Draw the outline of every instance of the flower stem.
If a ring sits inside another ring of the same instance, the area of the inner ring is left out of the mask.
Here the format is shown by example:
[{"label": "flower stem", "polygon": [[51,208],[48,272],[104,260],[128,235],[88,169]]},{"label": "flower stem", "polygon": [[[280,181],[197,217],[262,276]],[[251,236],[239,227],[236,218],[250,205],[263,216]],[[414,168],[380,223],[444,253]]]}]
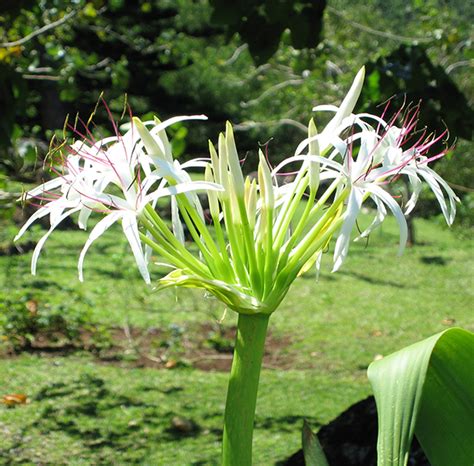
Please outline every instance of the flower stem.
[{"label": "flower stem", "polygon": [[222,466],[252,466],[252,439],[259,378],[262,362],[269,315],[261,314],[239,314],[234,356],[232,366],[228,389],[224,420],[223,447]]}]

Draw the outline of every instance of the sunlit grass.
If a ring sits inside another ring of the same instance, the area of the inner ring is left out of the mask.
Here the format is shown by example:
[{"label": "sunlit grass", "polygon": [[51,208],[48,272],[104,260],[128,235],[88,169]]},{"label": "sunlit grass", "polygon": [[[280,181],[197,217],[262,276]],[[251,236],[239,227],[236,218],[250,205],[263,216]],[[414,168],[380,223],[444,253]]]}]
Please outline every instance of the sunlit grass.
[{"label": "sunlit grass", "polygon": [[[418,244],[397,258],[397,236],[394,222],[389,218],[381,230],[372,235],[368,244],[353,243],[347,262],[339,273],[331,274],[331,256],[326,256],[318,282],[313,272],[297,280],[280,308],[270,320],[271,332],[289,337],[288,351],[294,356],[294,369],[287,371],[265,369],[262,374],[257,411],[254,454],[256,464],[266,465],[288,456],[299,447],[302,418],[308,417],[316,428],[370,392],[364,370],[377,354],[383,355],[452,325],[474,330],[472,315],[473,283],[472,244],[433,222],[415,220]],[[12,409],[0,408],[0,429],[3,433],[0,460],[59,464],[218,464],[227,375],[222,373],[206,373],[188,368],[170,370],[136,369],[102,365],[88,354],[44,359],[25,354],[12,359],[0,360],[0,393],[24,392],[33,398],[30,404]],[[26,295],[55,305],[65,302],[91,311],[93,321],[115,326],[168,327],[171,323],[208,322],[221,318],[224,310],[214,299],[204,298],[201,291],[181,290],[156,293],[141,280],[126,243],[116,231],[107,232],[90,251],[85,263],[85,281],[82,285],[77,278],[77,257],[86,237],[83,231],[66,230],[52,235],[40,259],[37,278],[29,274],[30,253],[18,256],[0,257],[0,283],[2,292],[14,296]],[[104,379],[106,391],[95,415],[80,414],[75,417],[64,411],[72,403],[67,396],[36,401],[34,397],[49,383],[62,381],[73,386],[83,373]],[[189,436],[175,437],[169,431],[174,415],[192,419],[201,429]],[[43,422],[45,408],[59,405],[61,415],[50,416],[52,421],[73,422],[58,430]],[[130,397],[121,404],[114,402],[121,395]],[[235,317],[229,313],[224,322],[232,324]],[[42,231],[34,231],[29,239],[37,239]],[[95,431],[97,444],[89,440]]]}]

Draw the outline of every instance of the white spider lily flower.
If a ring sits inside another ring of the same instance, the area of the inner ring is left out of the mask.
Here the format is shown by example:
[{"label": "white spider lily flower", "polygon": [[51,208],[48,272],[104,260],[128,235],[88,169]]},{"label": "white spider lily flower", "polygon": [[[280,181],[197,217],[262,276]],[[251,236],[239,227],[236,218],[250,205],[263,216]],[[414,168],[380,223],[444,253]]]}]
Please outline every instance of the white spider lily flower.
[{"label": "white spider lily flower", "polygon": [[[134,145],[136,140],[132,129],[122,136],[111,137],[96,141],[89,139],[85,141],[77,141],[68,148],[69,154],[66,158],[61,160],[63,166],[61,172],[53,168],[59,176],[26,193],[25,198],[30,199],[34,197],[46,202],[25,224],[15,238],[19,239],[34,221],[49,214],[51,227],[38,243],[33,254],[32,263],[32,273],[36,274],[36,267],[39,254],[46,240],[55,228],[66,218],[79,211],[79,228],[87,229],[87,221],[93,211],[109,212],[109,206],[114,200],[115,196],[103,193],[110,183],[120,187],[129,201],[135,200],[132,187],[133,181],[133,173],[138,162],[138,157],[134,156]],[[53,190],[59,188],[59,193]]]},{"label": "white spider lily flower", "polygon": [[[193,193],[197,191],[218,190],[223,189],[215,183],[192,181],[188,174],[178,167],[180,176],[176,183],[169,185],[158,173],[148,170],[147,177],[142,166],[142,160],[148,163],[139,132],[133,126],[123,135],[117,132],[115,136],[96,141],[89,137],[85,140],[77,141],[68,148],[70,154],[62,161],[62,172],[53,169],[59,176],[26,193],[25,199],[39,198],[44,203],[23,226],[15,238],[19,239],[36,220],[49,215],[51,227],[39,241],[34,251],[31,268],[35,275],[38,258],[44,243],[52,232],[65,218],[79,212],[79,228],[86,229],[89,216],[94,212],[106,215],[93,228],[85,245],[81,252],[78,263],[79,279],[83,280],[83,264],[86,253],[93,242],[116,222],[120,221],[125,236],[130,246],[139,270],[146,283],[150,283],[147,259],[141,237],[140,220],[148,206],[155,206],[158,199],[167,196]],[[171,124],[191,117],[177,117],[158,124],[154,131],[166,142],[163,146],[163,156],[170,172],[175,170],[173,159],[169,160],[167,141],[164,129]]]},{"label": "white spider lily flower", "polygon": [[[414,208],[424,179],[435,195],[448,225],[452,224],[456,210],[455,203],[460,201],[446,182],[427,165],[431,161],[445,154],[443,152],[429,159],[423,155],[440,137],[418,142],[406,149],[402,148],[414,125],[398,128],[382,120],[383,133],[379,134],[372,128],[362,130],[346,139],[347,148],[340,154],[343,160],[340,170],[351,189],[347,204],[345,219],[337,240],[334,253],[334,271],[338,270],[346,258],[349,247],[350,236],[364,201],[370,197],[376,205],[377,213],[371,225],[355,239],[365,238],[382,223],[387,213],[386,206],[393,212],[399,226],[400,241],[399,254],[403,253],[408,237],[408,230],[405,218]],[[405,214],[394,199],[385,189],[390,183],[403,175],[407,176],[413,192],[405,207]],[[353,157],[353,146],[356,141],[359,143],[357,156]],[[446,202],[444,191],[448,197],[449,207]]]},{"label": "white spider lily flower", "polygon": [[[377,210],[373,223],[358,237],[365,237],[383,221],[390,210],[399,224],[401,253],[407,240],[407,224],[402,209],[386,188],[401,176],[407,176],[414,192],[405,206],[405,214],[411,213],[415,205],[424,180],[432,188],[449,225],[453,221],[457,197],[445,182],[427,164],[445,154],[428,157],[427,152],[441,137],[422,140],[408,144],[416,123],[416,111],[409,111],[399,128],[394,123],[400,112],[390,121],[374,115],[353,113],[363,82],[364,72],[361,68],[341,106],[317,106],[315,110],[335,113],[329,123],[318,132],[312,119],[308,126],[308,136],[297,147],[294,154],[272,169],[267,155],[259,151],[257,177],[244,176],[231,124],[227,122],[224,133],[219,134],[216,147],[209,142],[210,158],[198,158],[181,163],[174,159],[165,128],[176,122],[206,119],[203,115],[174,117],[163,122],[157,119],[144,122],[134,117],[129,132],[96,142],[90,137],[73,145],[73,156],[67,159],[70,165],[60,179],[48,181],[28,194],[32,197],[58,190],[23,227],[19,235],[36,219],[49,214],[52,226],[38,244],[33,260],[35,267],[38,254],[47,237],[63,218],[79,211],[80,227],[85,228],[89,214],[95,210],[105,215],[92,230],[80,254],[78,266],[81,281],[84,258],[91,244],[116,222],[120,222],[141,274],[148,284],[151,280],[148,268],[151,251],[159,255],[173,271],[158,282],[158,289],[176,286],[200,288],[220,299],[228,308],[244,314],[271,314],[284,298],[294,280],[315,265],[318,274],[323,254],[333,238],[337,238],[334,253],[334,272],[340,268],[348,254],[351,234],[364,202],[371,197]],[[157,200],[165,196],[171,196],[171,222],[162,218],[156,208]],[[185,245],[184,224],[199,253],[193,253]],[[210,207],[206,212],[196,191],[205,191]],[[189,171],[203,170],[205,181],[193,181]],[[296,165],[300,166],[290,181],[283,168]],[[286,176],[286,183],[278,183],[282,176]]]},{"label": "white spider lily flower", "polygon": [[[294,156],[283,161],[274,171],[277,172],[290,163],[304,162],[297,175],[297,180],[308,166],[320,165],[320,179],[332,179],[339,184],[336,192],[335,203],[340,195],[347,196],[342,226],[337,236],[334,254],[334,264],[333,271],[337,271],[347,257],[351,233],[361,210],[362,205],[369,197],[374,201],[377,212],[372,224],[355,239],[365,238],[378,226],[382,223],[387,213],[387,208],[393,213],[399,225],[400,237],[399,253],[402,253],[407,241],[408,232],[405,218],[414,208],[424,180],[435,194],[449,226],[455,217],[455,205],[459,200],[447,183],[428,166],[429,162],[443,156],[443,152],[429,158],[424,154],[445,135],[425,139],[421,138],[415,143],[406,147],[416,126],[418,111],[418,106],[408,110],[401,127],[395,127],[394,122],[401,112],[400,110],[389,122],[378,116],[367,114],[351,114],[360,90],[360,72],[342,106],[322,105],[312,110],[334,112],[335,115],[319,135],[311,125],[308,137],[298,145]],[[406,176],[412,188],[412,195],[406,204],[404,212],[387,190],[388,185],[401,176]],[[286,189],[286,196],[292,196],[297,188],[295,182],[292,189]],[[320,262],[321,255],[315,254],[309,263],[315,260],[317,267]],[[305,149],[309,149],[308,155],[301,155]],[[308,264],[301,271],[307,270]]]}]

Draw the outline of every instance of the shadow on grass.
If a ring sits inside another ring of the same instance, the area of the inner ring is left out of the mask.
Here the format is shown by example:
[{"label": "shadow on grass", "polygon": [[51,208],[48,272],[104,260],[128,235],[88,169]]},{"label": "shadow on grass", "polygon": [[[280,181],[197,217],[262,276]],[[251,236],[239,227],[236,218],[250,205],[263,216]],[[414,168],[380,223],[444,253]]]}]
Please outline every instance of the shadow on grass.
[{"label": "shadow on grass", "polygon": [[408,286],[405,284],[401,284],[397,282],[390,280],[380,279],[368,276],[360,273],[349,271],[338,271],[338,275],[344,275],[352,277],[365,282],[373,285],[388,286],[400,289],[416,288],[412,286]]},{"label": "shadow on grass", "polygon": [[419,258],[421,262],[428,265],[433,265],[444,266],[448,264],[452,259],[448,259],[442,256],[423,256]]},{"label": "shadow on grass", "polygon": [[[32,436],[49,436],[55,432],[65,435],[82,445],[83,453],[81,457],[93,464],[110,464],[119,459],[121,464],[144,464],[150,454],[149,445],[158,445],[166,440],[179,442],[185,438],[194,437],[204,434],[213,441],[223,436],[220,429],[206,429],[193,420],[175,412],[176,400],[172,399],[173,395],[182,391],[183,387],[177,385],[161,388],[145,386],[137,386],[130,396],[110,390],[103,379],[90,374],[85,374],[72,381],[51,383],[40,388],[33,400],[38,406],[37,415],[11,440],[6,448],[0,450],[0,463],[3,459],[8,464],[15,458],[27,463],[35,463],[34,452],[28,449],[28,439]],[[151,403],[145,400],[143,394],[153,391],[166,395],[166,400]],[[178,406],[179,411],[189,409],[185,406]],[[113,458],[108,454],[113,451]]]},{"label": "shadow on grass", "polygon": [[308,421],[311,425],[317,428],[322,425],[316,418],[311,416],[295,415],[285,415],[287,416],[271,417],[261,418],[256,421],[255,427],[259,429],[275,429],[279,431],[294,432],[296,425],[296,430],[300,430],[302,428],[304,420]]}]

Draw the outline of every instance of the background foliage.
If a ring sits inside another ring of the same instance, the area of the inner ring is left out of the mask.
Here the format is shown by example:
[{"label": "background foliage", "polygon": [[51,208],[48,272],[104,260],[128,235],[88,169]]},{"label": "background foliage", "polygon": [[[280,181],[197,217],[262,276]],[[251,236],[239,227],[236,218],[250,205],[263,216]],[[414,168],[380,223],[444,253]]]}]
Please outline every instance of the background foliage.
[{"label": "background foliage", "polygon": [[[472,141],[474,84],[470,76],[473,64],[472,27],[474,7],[462,1],[395,1],[388,4],[379,0],[347,2],[336,0],[329,2],[243,0],[234,2],[181,0],[139,1],[130,4],[120,0],[75,1],[43,0],[4,3],[0,17],[0,103],[4,111],[0,124],[1,167],[4,173],[17,178],[28,177],[36,160],[35,148],[43,158],[52,132],[62,128],[66,113],[73,117],[78,112],[85,121],[94,108],[101,92],[116,115],[122,114],[125,93],[134,113],[142,116],[154,112],[163,117],[186,113],[206,113],[210,118],[208,125],[191,125],[181,147],[193,152],[205,150],[207,137],[215,137],[225,119],[231,119],[242,133],[239,138],[241,150],[249,152],[249,170],[256,157],[256,140],[265,143],[271,138],[270,155],[274,161],[288,154],[310,117],[312,104],[339,101],[358,67],[368,64],[368,77],[362,106],[371,110],[387,98],[394,97],[393,110],[403,102],[424,102],[421,122],[440,132],[448,125],[452,141],[457,138],[465,154],[471,149],[463,141]],[[107,131],[105,110],[99,109],[94,122]],[[466,177],[450,181],[464,186]]]}]

